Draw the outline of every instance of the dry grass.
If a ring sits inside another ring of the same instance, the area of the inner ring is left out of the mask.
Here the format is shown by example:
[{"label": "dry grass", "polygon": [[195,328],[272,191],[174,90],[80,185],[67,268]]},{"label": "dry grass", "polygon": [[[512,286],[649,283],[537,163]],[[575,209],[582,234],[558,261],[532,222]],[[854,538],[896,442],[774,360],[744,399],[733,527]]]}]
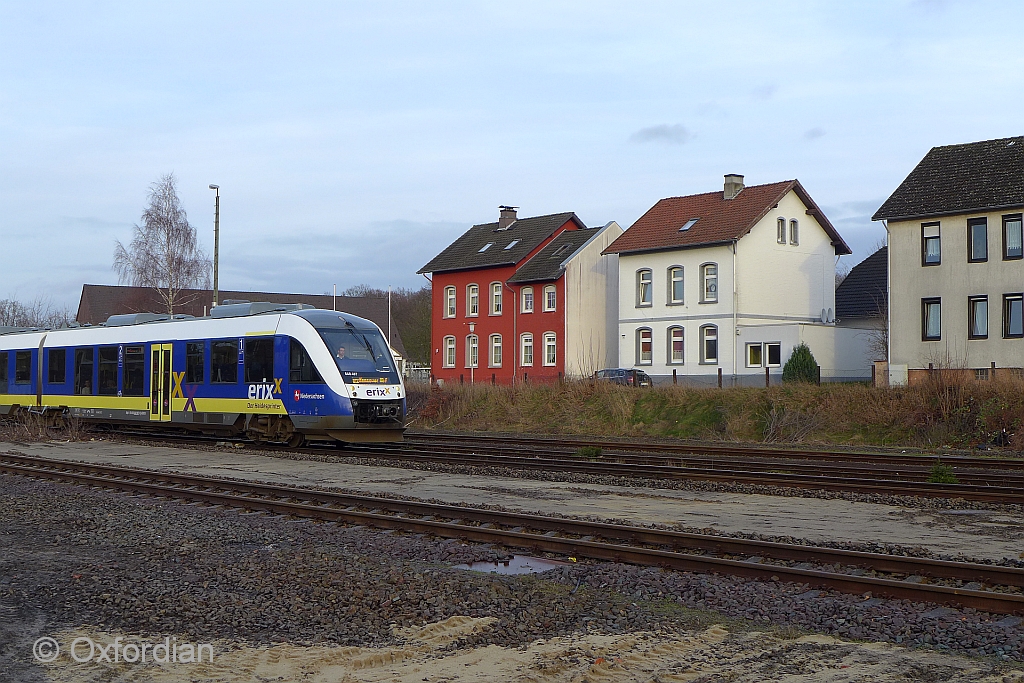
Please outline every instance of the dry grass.
[{"label": "dry grass", "polygon": [[477,385],[410,388],[409,394],[413,428],[613,436],[676,437],[739,441],[900,446],[970,446],[993,443],[1024,451],[1024,380],[1006,375],[987,382],[974,382],[960,373],[936,373],[927,381],[912,387],[874,388],[860,384],[792,384],[762,388],[709,389],[673,386],[642,389],[585,381],[551,385],[503,386]]}]

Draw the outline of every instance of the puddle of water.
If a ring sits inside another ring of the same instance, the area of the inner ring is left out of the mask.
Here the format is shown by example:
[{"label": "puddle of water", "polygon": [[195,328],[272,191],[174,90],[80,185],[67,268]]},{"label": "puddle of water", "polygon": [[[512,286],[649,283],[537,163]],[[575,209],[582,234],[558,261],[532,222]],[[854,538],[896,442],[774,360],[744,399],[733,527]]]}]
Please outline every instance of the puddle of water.
[{"label": "puddle of water", "polygon": [[483,561],[466,564],[455,565],[455,568],[487,573],[508,574],[520,574],[541,573],[559,567],[564,566],[568,563],[528,556],[514,555],[511,559],[495,561]]}]

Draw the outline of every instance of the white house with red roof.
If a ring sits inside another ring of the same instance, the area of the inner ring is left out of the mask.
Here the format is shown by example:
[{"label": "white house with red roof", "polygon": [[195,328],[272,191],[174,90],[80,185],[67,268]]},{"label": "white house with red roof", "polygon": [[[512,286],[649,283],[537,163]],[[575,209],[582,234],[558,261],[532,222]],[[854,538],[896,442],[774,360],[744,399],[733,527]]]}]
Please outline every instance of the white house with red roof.
[{"label": "white house with red roof", "polygon": [[725,384],[752,384],[764,381],[765,373],[779,372],[797,344],[807,342],[827,379],[862,379],[870,377],[867,336],[861,330],[841,330],[835,326],[835,265],[837,257],[852,252],[797,179],[745,188],[742,175],[726,175],[723,191],[661,199],[604,251],[619,257],[619,366],[640,368],[661,381],[674,376],[714,384],[720,373]]}]

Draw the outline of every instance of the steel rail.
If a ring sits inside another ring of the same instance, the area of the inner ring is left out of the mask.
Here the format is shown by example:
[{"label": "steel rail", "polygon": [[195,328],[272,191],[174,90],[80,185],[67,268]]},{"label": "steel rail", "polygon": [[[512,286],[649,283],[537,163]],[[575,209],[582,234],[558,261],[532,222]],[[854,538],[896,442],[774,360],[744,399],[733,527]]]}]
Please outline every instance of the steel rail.
[{"label": "steel rail", "polygon": [[[0,472],[15,474],[274,513],[501,544],[505,546],[699,572],[713,572],[754,578],[793,581],[854,593],[865,592],[910,600],[956,604],[994,613],[1024,613],[1024,595],[902,581],[680,552],[676,548],[844,565],[867,566],[877,571],[984,582],[993,585],[1024,586],[1024,569],[897,556],[688,533],[428,503],[338,493],[217,478],[75,462],[0,453]],[[557,534],[575,534],[580,538],[561,537]]]}]

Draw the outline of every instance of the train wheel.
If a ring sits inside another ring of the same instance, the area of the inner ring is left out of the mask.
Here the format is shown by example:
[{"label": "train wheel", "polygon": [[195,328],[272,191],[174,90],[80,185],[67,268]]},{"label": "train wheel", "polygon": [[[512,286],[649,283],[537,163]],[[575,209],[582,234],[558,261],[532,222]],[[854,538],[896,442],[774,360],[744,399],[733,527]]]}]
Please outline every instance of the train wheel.
[{"label": "train wheel", "polygon": [[295,433],[287,440],[287,445],[292,448],[298,448],[302,446],[305,442],[305,438],[303,434],[299,433]]}]

